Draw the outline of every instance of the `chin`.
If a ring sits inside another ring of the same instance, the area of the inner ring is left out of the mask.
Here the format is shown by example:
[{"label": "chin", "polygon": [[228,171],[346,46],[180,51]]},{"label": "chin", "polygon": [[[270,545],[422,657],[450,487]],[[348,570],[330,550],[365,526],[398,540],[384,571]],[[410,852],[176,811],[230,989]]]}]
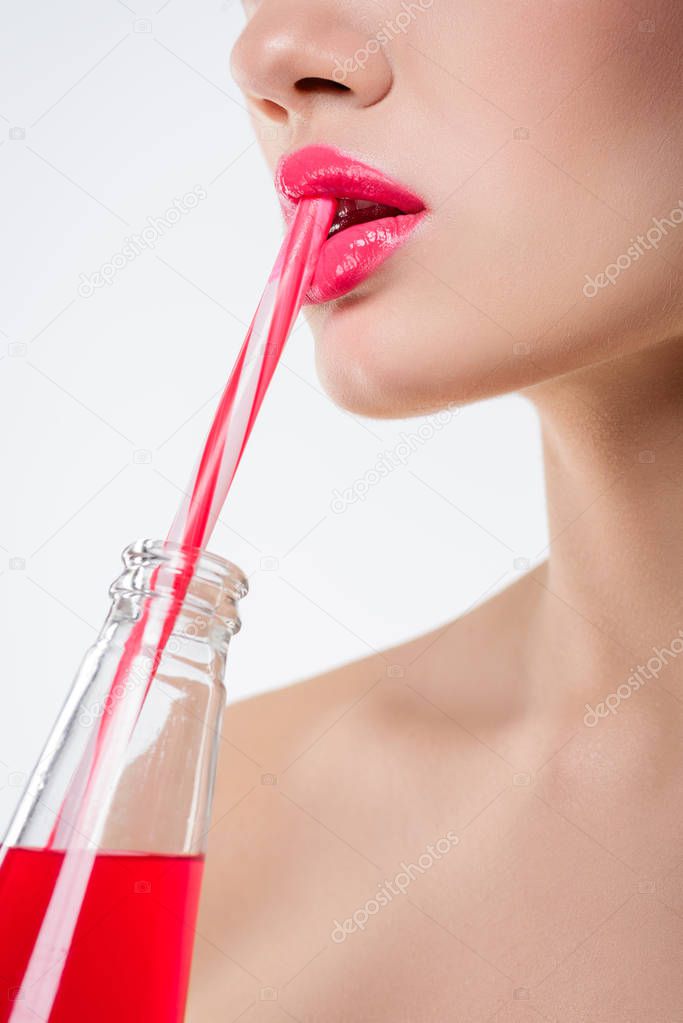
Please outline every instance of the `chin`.
[{"label": "chin", "polygon": [[[418,263],[401,255],[392,266],[337,302],[311,308],[309,318],[316,341],[316,361],[321,382],[333,401],[349,412],[373,418],[405,418],[504,394],[538,388],[550,381],[653,347],[653,340],[679,335],[683,301],[665,300],[672,283],[669,275],[652,265],[643,276],[633,273],[630,291],[603,295],[600,300],[576,302],[548,331],[542,306],[532,292],[522,296],[529,320],[529,331],[508,330]],[[653,293],[657,294],[657,325],[653,331]],[[502,323],[512,320],[512,315],[501,315]],[[655,272],[659,275],[655,286],[650,278]],[[544,290],[553,291],[550,281]]]},{"label": "chin", "polygon": [[539,374],[528,358],[524,360],[510,335],[450,292],[445,302],[443,284],[418,276],[413,285],[404,279],[400,284],[385,280],[382,286],[359,290],[337,302],[311,309],[308,318],[315,338],[317,371],[322,384],[331,399],[346,411],[371,418],[403,418],[428,414],[453,404],[464,404],[528,386]]}]

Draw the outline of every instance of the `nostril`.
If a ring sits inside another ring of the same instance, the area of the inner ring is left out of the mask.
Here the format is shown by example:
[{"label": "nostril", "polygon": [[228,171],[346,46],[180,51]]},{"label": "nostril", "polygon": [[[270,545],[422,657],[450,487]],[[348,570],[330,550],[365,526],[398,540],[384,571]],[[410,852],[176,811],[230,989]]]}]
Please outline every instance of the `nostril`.
[{"label": "nostril", "polygon": [[295,82],[295,88],[300,92],[346,92],[351,91],[348,87],[338,82],[324,78],[318,77],[304,77]]},{"label": "nostril", "polygon": [[281,123],[286,121],[288,116],[287,110],[279,104],[264,98],[257,101],[256,105],[260,114],[266,119],[271,122]]}]

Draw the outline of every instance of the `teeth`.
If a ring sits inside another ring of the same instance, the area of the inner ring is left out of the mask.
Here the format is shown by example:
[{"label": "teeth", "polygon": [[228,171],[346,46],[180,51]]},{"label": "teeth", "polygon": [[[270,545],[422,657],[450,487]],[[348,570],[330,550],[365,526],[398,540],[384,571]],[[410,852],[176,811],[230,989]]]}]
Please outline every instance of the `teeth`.
[{"label": "teeth", "polygon": [[338,201],[342,207],[347,209],[364,210],[375,206],[380,205],[373,201],[367,200],[352,199],[347,197],[339,197]]}]

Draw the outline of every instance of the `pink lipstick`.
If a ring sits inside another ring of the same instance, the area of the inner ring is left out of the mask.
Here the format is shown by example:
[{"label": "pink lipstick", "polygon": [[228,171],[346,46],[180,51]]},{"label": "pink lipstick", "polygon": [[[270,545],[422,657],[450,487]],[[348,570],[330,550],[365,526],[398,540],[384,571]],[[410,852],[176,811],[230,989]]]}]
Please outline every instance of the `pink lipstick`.
[{"label": "pink lipstick", "polygon": [[337,210],[327,239],[322,248],[308,298],[308,302],[323,303],[338,299],[350,292],[366,279],[407,240],[426,214],[425,204],[418,196],[377,169],[329,146],[309,146],[282,158],[276,173],[276,185],[286,221],[290,220],[300,199],[325,196],[337,200]]}]

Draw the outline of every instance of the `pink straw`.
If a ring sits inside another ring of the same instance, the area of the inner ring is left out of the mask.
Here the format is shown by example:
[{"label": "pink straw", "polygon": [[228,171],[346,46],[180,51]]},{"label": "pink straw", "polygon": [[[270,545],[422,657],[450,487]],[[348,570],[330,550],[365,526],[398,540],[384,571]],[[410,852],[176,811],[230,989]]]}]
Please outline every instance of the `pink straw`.
[{"label": "pink straw", "polygon": [[308,290],[320,249],[327,236],[337,207],[334,199],[322,198],[300,202],[224,393],[187,495],[176,516],[167,540],[195,548],[204,547],[211,534],[232,482],[260,407],[290,330]]},{"label": "pink straw", "polygon": [[[76,770],[46,846],[67,850],[10,1019],[11,1023],[33,1023],[37,1017],[47,1019],[54,1003],[66,957],[63,951],[70,946],[119,774],[124,763],[125,752],[191,581],[198,556],[209,540],[229,490],[280,355],[312,281],[317,260],[335,214],[337,204],[329,198],[300,201],[241,350],[228,381],[190,485],[169,532],[167,542],[189,548],[184,568],[169,581],[172,588],[167,608],[149,599],[141,616],[131,630],[119,660],[112,671],[104,711]],[[154,582],[165,567],[156,568]]]},{"label": "pink straw", "polygon": [[[144,684],[140,685],[141,672],[137,669],[135,690],[141,690],[133,726],[138,718],[191,581],[199,553],[210,537],[233,480],[266,391],[289,334],[310,286],[320,250],[327,236],[337,208],[334,199],[318,198],[299,202],[246,337],[227,383],[190,485],[177,513],[166,541],[187,548],[186,563],[171,581],[172,595],[166,615],[161,617],[153,601],[149,601],[127,640],[111,685],[94,747],[89,775],[92,782],[108,729],[123,694],[131,706],[127,683],[141,650],[154,651]],[[82,802],[91,802],[89,783],[84,794],[74,783],[55,824],[47,846],[58,846],[65,840],[64,829],[73,838],[74,832],[64,812],[70,808],[78,820]],[[157,581],[162,566],[156,570],[153,582]]]}]

